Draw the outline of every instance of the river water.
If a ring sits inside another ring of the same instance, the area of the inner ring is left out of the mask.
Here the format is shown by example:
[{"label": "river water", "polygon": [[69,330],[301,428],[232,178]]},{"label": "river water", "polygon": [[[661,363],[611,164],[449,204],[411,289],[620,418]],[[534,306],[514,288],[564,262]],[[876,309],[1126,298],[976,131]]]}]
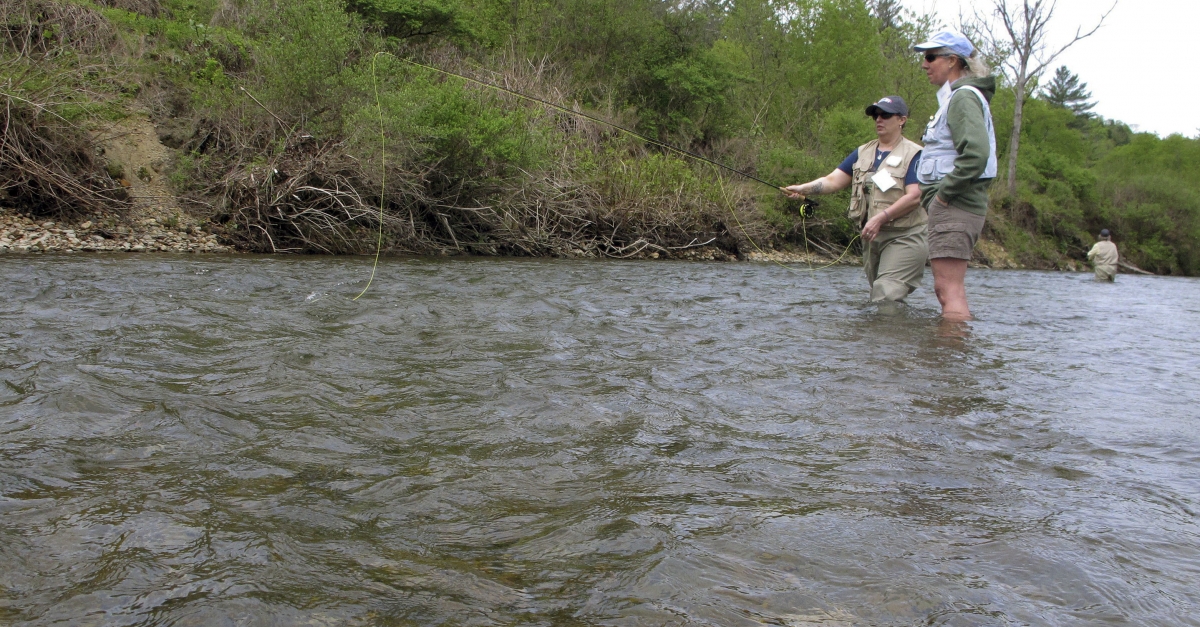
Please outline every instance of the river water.
[{"label": "river water", "polygon": [[0,623],[18,625],[1200,625],[1200,280],[1122,275],[1114,286],[1081,274],[970,270],[967,285],[978,320],[962,326],[941,324],[929,288],[916,293],[907,311],[880,310],[866,303],[861,269],[752,264],[386,259],[368,293],[354,302],[371,269],[364,259],[77,255],[0,257]]}]

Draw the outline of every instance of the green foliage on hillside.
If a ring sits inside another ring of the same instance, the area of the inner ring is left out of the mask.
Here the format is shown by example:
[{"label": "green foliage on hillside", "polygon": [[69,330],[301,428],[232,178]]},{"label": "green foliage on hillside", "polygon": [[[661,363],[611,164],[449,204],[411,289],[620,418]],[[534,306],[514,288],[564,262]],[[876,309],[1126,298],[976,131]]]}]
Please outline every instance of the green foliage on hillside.
[{"label": "green foliage on hillside", "polygon": [[[405,57],[608,118],[654,138],[701,153],[779,184],[805,181],[831,171],[851,150],[874,135],[862,108],[885,94],[903,95],[913,110],[906,134],[918,140],[936,99],[910,46],[933,30],[933,18],[900,11],[896,3],[853,0],[292,0],[19,0],[0,17],[6,25],[3,96],[10,105],[30,101],[75,124],[146,110],[181,156],[171,178],[196,209],[251,249],[365,253],[373,248],[381,204],[389,250],[423,252],[451,249],[486,254],[560,254],[574,251],[613,256],[673,250],[709,239],[730,250],[750,245],[802,244],[801,233],[833,249],[848,244],[855,230],[844,218],[845,194],[825,199],[817,217],[801,225],[777,192],[660,150],[608,128],[404,63]],[[1038,267],[1060,267],[1080,259],[1100,228],[1112,229],[1126,257],[1150,270],[1182,274],[1200,273],[1200,192],[1195,139],[1143,135],[1075,107],[1066,81],[1050,100],[1031,99],[1026,108],[1017,198],[994,198],[991,231],[1021,262]],[[993,103],[1002,153],[1011,123],[1012,92],[1002,88]]]},{"label": "green foliage on hillside", "polygon": [[[1148,133],[1135,133],[1120,122],[1110,121],[1045,100],[1033,99],[1026,104],[1023,145],[1018,171],[1018,199],[999,199],[997,211],[1010,223],[1000,238],[1012,254],[1032,267],[1059,267],[1068,259],[1081,259],[1102,228],[1109,228],[1125,258],[1140,267],[1160,273],[1194,275],[1200,272],[1200,180],[1195,158],[1200,156],[1200,140],[1174,135],[1164,139]],[[1002,153],[1011,122],[1001,125],[1004,113],[1011,112],[1011,93],[1007,94],[1007,104],[1001,95],[996,111]]]}]

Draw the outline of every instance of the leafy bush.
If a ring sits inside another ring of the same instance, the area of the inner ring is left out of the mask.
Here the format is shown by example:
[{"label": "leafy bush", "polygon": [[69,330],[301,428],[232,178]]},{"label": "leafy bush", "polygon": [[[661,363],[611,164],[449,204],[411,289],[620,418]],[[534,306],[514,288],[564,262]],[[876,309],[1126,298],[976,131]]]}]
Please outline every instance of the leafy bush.
[{"label": "leafy bush", "polygon": [[361,28],[347,11],[343,0],[291,0],[262,18],[267,30],[255,46],[256,77],[262,84],[262,97],[268,106],[302,124],[318,123],[318,126],[308,126],[309,130],[335,130],[336,126],[325,129],[319,125],[320,116],[327,114],[335,119],[346,96],[343,72],[354,65],[362,56],[363,38]]},{"label": "leafy bush", "polygon": [[437,38],[468,39],[472,30],[468,16],[456,0],[348,0],[347,9],[363,17],[367,23],[376,28],[385,36],[402,39],[421,38]]},{"label": "leafy bush", "polygon": [[[470,86],[459,79],[446,77],[402,62],[389,55],[380,55],[373,60],[364,60],[346,80],[361,96],[346,117],[346,131],[355,146],[374,153],[378,151],[381,105],[384,131],[390,142],[390,157],[413,168],[427,170],[441,189],[456,186],[485,187],[494,179],[514,176],[523,171],[538,170],[548,155],[547,130],[539,126],[540,112]],[[374,98],[376,84],[378,88],[378,101]]]}]

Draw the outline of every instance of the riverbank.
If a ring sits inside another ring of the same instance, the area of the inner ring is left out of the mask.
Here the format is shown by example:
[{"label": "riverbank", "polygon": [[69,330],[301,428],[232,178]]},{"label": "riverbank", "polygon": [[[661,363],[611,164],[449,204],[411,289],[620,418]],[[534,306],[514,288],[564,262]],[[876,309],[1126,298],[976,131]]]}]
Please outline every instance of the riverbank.
[{"label": "riverbank", "polygon": [[[0,253],[139,253],[143,252],[259,254],[222,241],[218,227],[200,225],[194,217],[180,221],[178,214],[170,217],[123,220],[115,215],[106,215],[83,221],[57,221],[34,218],[0,207]],[[747,262],[756,263],[829,265],[862,265],[862,258],[848,251],[838,258],[816,253],[791,250],[760,249],[742,253],[732,253],[713,246],[705,246],[662,254],[656,251],[647,251],[624,258],[630,260],[674,259],[684,261]],[[982,239],[969,266],[976,268],[1007,269],[1028,269],[1011,258],[1000,244]],[[1090,272],[1088,266],[1070,261],[1061,271]],[[463,252],[446,250],[436,256],[470,256]],[[581,252],[565,257],[596,258]]]},{"label": "riverbank", "polygon": [[[35,218],[8,208],[0,208],[0,253],[76,252],[129,253],[152,252],[195,253],[252,253],[222,240],[219,227],[204,224],[200,219],[180,213],[156,217],[124,218],[115,213],[95,215],[84,221],[58,221]],[[789,250],[759,249],[741,253],[732,253],[714,246],[702,246],[663,254],[649,249],[629,259],[671,259],[693,261],[776,263],[796,263],[826,265],[862,265],[861,257],[849,253],[839,258],[811,252]],[[1023,269],[995,242],[981,241],[971,267],[988,267],[998,269]],[[1086,266],[1074,266],[1065,269],[1072,271],[1087,271]],[[462,254],[455,251],[445,251],[442,255]]]},{"label": "riverbank", "polygon": [[[7,209],[0,209],[0,253],[74,252],[133,252],[215,253],[248,252],[222,242],[220,237],[214,230],[188,220],[175,217],[122,221],[115,215],[104,215],[80,222],[41,220]],[[819,255],[775,250],[754,251],[743,255],[730,254],[715,247],[709,246],[673,252],[671,258],[695,261],[745,261],[771,263],[831,263],[835,261]],[[649,252],[636,258],[651,259],[665,258],[657,252]],[[857,257],[848,256],[840,263],[852,264],[860,262]]]},{"label": "riverbank", "polygon": [[198,225],[174,220],[161,221],[157,218],[149,218],[136,222],[119,222],[115,216],[106,215],[76,223],[34,219],[29,216],[0,210],[0,253],[61,252],[156,252],[197,253],[233,253],[233,248],[220,242],[218,235]]},{"label": "riverbank", "polygon": [[[212,253],[253,253],[222,239],[219,226],[203,224],[202,219],[179,212],[153,217],[128,218],[116,213],[94,215],[83,221],[41,219],[20,213],[13,209],[0,207],[0,253],[77,252],[133,252]],[[671,259],[693,261],[832,264],[837,263],[852,265],[861,263],[860,257],[848,254],[839,260],[819,254],[796,251],[765,249],[738,254],[710,245],[663,253],[650,249],[634,255],[628,259]],[[456,251],[444,251],[442,256],[462,254]],[[143,210],[139,215],[150,215]],[[578,257],[590,257],[581,253]]]}]

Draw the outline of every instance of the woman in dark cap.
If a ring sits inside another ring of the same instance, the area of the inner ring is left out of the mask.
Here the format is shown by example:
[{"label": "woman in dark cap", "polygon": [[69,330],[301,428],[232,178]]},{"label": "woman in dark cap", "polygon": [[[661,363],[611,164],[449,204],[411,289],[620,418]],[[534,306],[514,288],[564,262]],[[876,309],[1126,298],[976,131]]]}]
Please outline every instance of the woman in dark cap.
[{"label": "woman in dark cap", "polygon": [[875,120],[877,138],[861,146],[850,154],[839,167],[828,175],[810,182],[782,188],[793,197],[832,193],[853,186],[848,216],[860,226],[864,245],[864,267],[871,290],[871,301],[901,301],[921,284],[927,257],[926,228],[926,211],[919,205],[920,192],[916,176],[916,167],[922,148],[902,135],[909,112],[906,102],[898,96],[888,96],[868,106],[865,113]]},{"label": "woman in dark cap", "polygon": [[918,167],[922,205],[927,208],[929,219],[929,254],[936,296],[941,304],[944,319],[954,321],[971,319],[965,289],[965,276],[972,251],[982,231],[988,204],[988,190],[997,173],[996,141],[989,104],[997,86],[987,67],[978,59],[973,44],[962,35],[952,31],[943,31],[913,48],[925,55],[922,65],[932,84],[940,86],[937,94],[939,109],[928,125],[922,140],[924,147]]}]

